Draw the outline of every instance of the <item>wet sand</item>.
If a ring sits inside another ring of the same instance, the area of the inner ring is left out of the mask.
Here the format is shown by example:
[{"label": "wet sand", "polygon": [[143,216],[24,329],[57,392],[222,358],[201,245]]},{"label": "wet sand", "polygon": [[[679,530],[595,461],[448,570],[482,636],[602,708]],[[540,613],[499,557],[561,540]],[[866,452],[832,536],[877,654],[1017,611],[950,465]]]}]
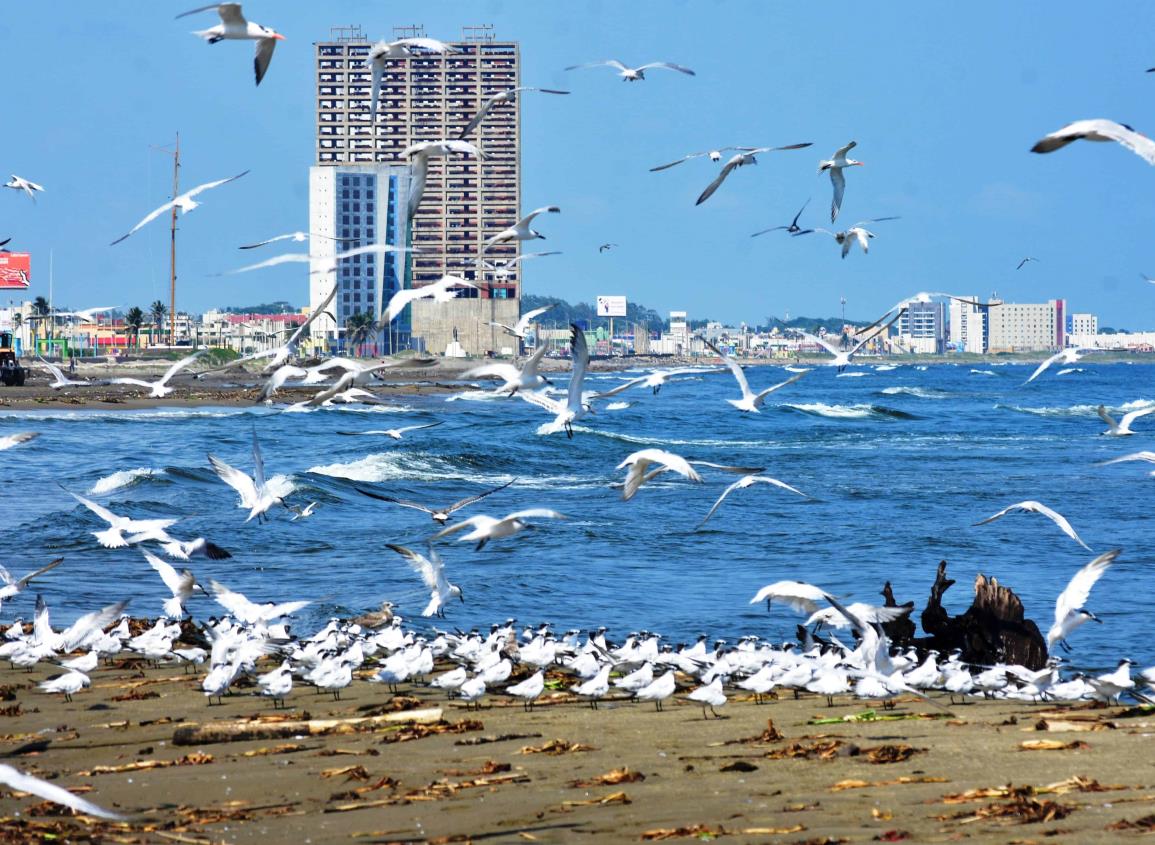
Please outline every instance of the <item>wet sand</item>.
[{"label": "wet sand", "polygon": [[[480,712],[423,685],[403,684],[397,694],[359,679],[336,700],[298,686],[283,711],[241,689],[210,707],[199,688],[200,675],[128,661],[93,672],[93,686],[69,703],[29,686],[51,674],[44,664],[32,672],[1,669],[0,749],[5,762],[61,784],[106,807],[134,814],[126,824],[75,818],[55,807],[0,789],[0,842],[91,841],[136,843],[299,842],[625,842],[729,838],[736,842],[1009,841],[1112,842],[1155,828],[1151,750],[1155,713],[1127,713],[1125,709],[981,701],[938,709],[916,699],[904,700],[874,721],[833,721],[871,709],[850,699],[790,698],[760,704],[738,696],[707,720],[697,704],[674,700],[660,713],[650,704],[606,700],[597,711],[561,692],[548,692],[532,713],[498,695],[487,696]],[[174,745],[176,733],[211,723],[257,718],[265,730],[277,719],[344,719],[369,716],[398,709],[442,708],[442,720],[432,725],[380,724],[370,731]],[[1024,750],[1032,740],[1072,746],[1058,750]]]}]

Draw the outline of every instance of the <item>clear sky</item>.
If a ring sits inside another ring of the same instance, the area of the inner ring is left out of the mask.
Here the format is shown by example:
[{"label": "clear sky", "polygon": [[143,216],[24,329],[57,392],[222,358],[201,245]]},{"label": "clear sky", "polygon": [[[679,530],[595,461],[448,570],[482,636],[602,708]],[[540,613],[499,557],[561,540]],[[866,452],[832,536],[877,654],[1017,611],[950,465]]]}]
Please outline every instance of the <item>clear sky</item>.
[{"label": "clear sky", "polygon": [[[8,248],[33,252],[33,295],[48,295],[48,256],[54,253],[55,301],[75,308],[168,301],[168,223],[161,219],[114,248],[108,244],[170,196],[171,159],[149,148],[182,135],[184,188],[252,169],[247,178],[203,195],[203,205],[180,223],[178,308],[194,310],[272,300],[307,301],[302,265],[234,276],[212,276],[253,259],[236,245],[307,227],[307,170],[313,159],[313,42],[328,38],[330,25],[361,24],[370,38],[392,37],[393,25],[423,23],[429,36],[455,41],[466,24],[493,23],[500,37],[521,41],[523,84],[569,88],[570,97],[528,96],[523,100],[523,209],[557,203],[563,212],[542,222],[543,246],[566,254],[526,264],[524,291],[589,301],[597,294],[623,294],[650,307],[735,322],[773,315],[833,315],[845,295],[848,316],[871,318],[916,290],[940,290],[1030,302],[1065,296],[1072,311],[1094,310],[1104,326],[1155,328],[1155,288],[1138,277],[1155,272],[1150,223],[1155,219],[1155,168],[1115,144],[1079,143],[1045,157],[1028,152],[1035,140],[1075,119],[1106,117],[1155,133],[1155,43],[1151,3],[1016,2],[831,4],[655,0],[616,2],[473,2],[265,1],[244,4],[246,16],[285,34],[262,86],[253,87],[250,43],[206,44],[188,32],[215,24],[213,13],[177,20],[196,0],[9,1],[0,24],[0,72],[6,84],[0,174],[16,173],[46,186],[36,204],[14,191],[0,191],[0,237],[15,236]],[[829,226],[830,183],[816,163],[853,138],[864,167],[851,170],[839,225],[890,214],[903,219],[877,224],[870,254],[841,258],[827,235],[748,237],[752,231],[787,222],[809,196],[804,224]],[[703,158],[657,174],[649,167],[720,145],[779,145],[806,141],[814,148],[770,154],[734,173],[708,203],[693,205],[717,168]],[[663,59],[692,67],[697,77],[653,70],[644,82],[624,84],[608,68],[563,72],[565,66],[609,57],[634,65]],[[621,246],[602,255],[596,246],[609,240]],[[1027,255],[1040,259],[1016,272],[1015,265]]]}]

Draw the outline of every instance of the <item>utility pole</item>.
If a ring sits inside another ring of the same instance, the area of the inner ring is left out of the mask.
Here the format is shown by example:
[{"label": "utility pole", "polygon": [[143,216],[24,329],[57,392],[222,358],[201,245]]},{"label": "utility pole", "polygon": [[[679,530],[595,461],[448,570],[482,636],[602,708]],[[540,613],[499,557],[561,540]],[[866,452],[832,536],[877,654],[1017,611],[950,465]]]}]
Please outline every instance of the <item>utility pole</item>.
[{"label": "utility pole", "polygon": [[[175,300],[176,278],[176,252],[177,206],[173,205],[171,216],[170,289],[170,345],[175,345],[175,323],[176,311]],[[176,143],[173,158],[174,167],[173,174],[173,198],[175,199],[179,194],[180,145],[178,132],[176,136]]]}]

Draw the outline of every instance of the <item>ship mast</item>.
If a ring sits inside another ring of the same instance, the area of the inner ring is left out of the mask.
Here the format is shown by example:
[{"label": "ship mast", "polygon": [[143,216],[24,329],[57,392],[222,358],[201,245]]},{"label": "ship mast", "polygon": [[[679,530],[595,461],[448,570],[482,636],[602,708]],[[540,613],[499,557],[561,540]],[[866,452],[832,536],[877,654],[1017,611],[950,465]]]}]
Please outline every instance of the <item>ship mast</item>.
[{"label": "ship mast", "polygon": [[[170,281],[170,336],[169,341],[170,345],[175,345],[175,324],[176,308],[175,303],[176,281],[176,252],[177,208],[175,204],[172,208],[171,219]],[[175,199],[179,194],[180,145],[178,132],[176,136],[176,144],[173,156],[174,165],[173,174],[173,198]]]}]

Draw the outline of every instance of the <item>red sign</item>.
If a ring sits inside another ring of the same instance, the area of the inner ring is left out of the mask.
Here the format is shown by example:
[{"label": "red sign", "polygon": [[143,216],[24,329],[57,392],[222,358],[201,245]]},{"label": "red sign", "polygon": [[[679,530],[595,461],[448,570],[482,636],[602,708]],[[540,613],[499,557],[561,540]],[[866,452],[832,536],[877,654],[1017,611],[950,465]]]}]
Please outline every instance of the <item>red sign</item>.
[{"label": "red sign", "polygon": [[30,284],[30,254],[0,251],[0,289],[27,289]]}]

